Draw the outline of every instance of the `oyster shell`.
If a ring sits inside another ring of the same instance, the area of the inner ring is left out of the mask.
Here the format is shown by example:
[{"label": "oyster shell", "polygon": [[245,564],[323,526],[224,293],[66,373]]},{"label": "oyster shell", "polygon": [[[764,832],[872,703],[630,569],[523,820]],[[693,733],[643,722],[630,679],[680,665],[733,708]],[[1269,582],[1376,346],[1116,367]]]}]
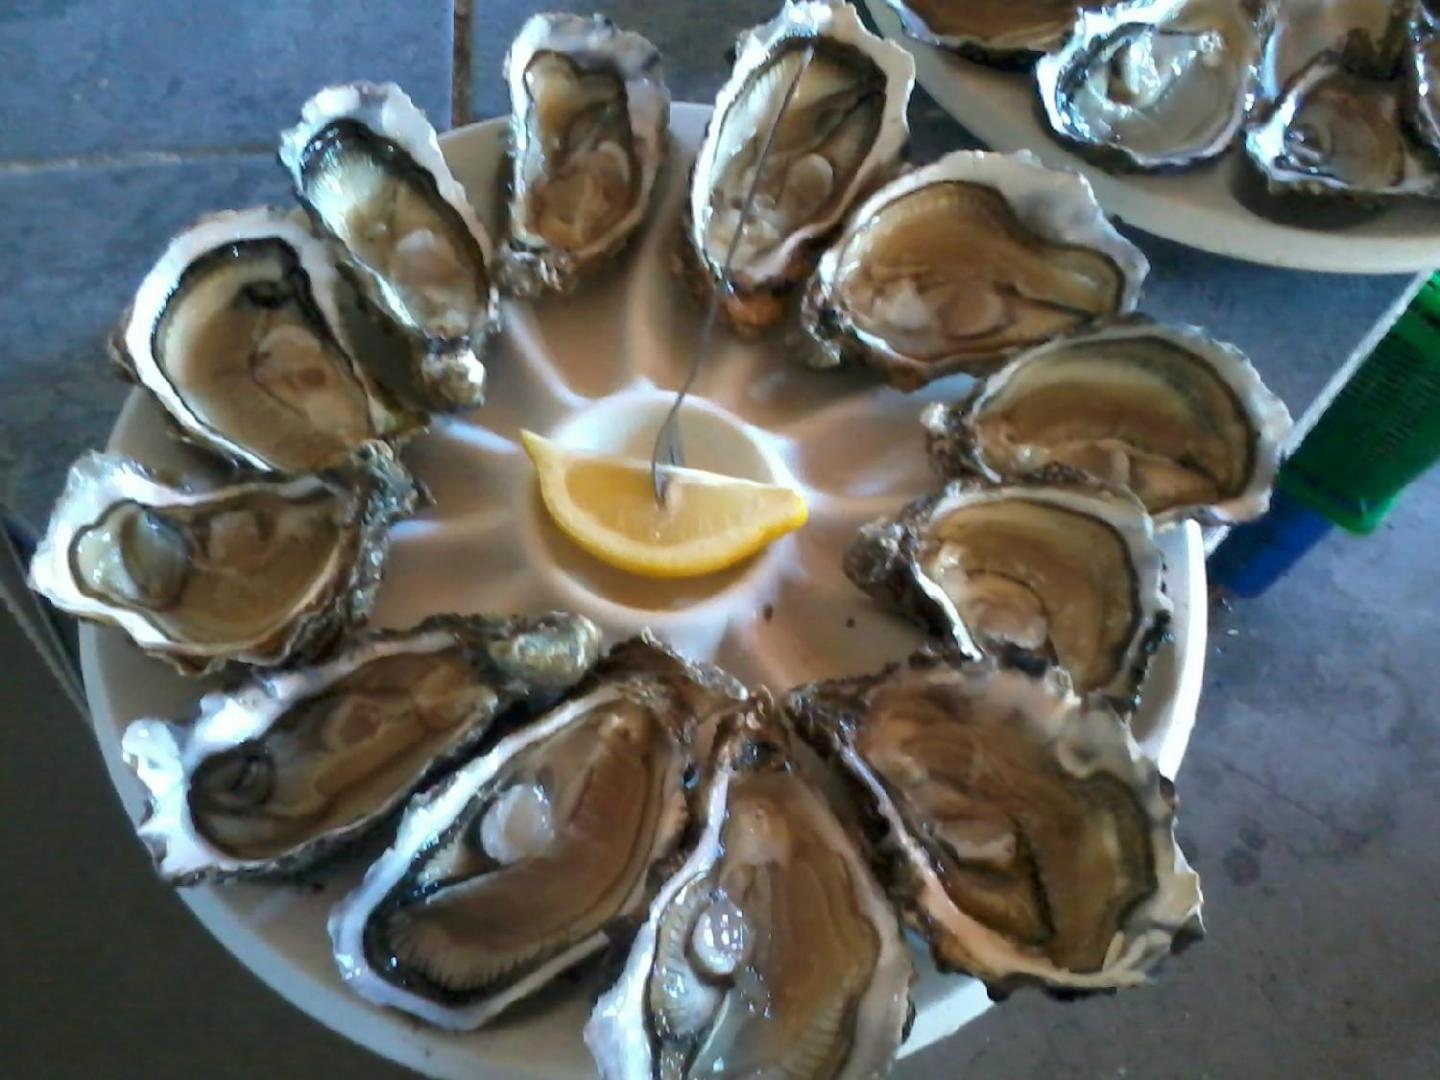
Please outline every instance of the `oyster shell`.
[{"label": "oyster shell", "polygon": [[978,476],[995,484],[1039,476],[1078,476],[1132,491],[1162,528],[1191,517],[1210,525],[1246,521],[1264,514],[1291,422],[1288,411],[1238,349],[1211,339],[1197,328],[1138,321],[1051,343],[1019,357],[977,387],[958,404],[932,404],[922,414],[932,460],[943,476]]},{"label": "oyster shell", "polygon": [[418,350],[416,375],[422,392],[434,409],[455,409],[478,404],[483,397],[485,368],[477,352],[498,324],[497,294],[493,286],[490,240],[442,156],[434,128],[399,86],[361,82],[324,88],[305,104],[300,123],[283,134],[279,154],[299,199],[319,228],[335,242],[370,300],[413,338]]},{"label": "oyster shell", "polygon": [[754,722],[737,728],[721,746],[721,764],[708,789],[702,834],[684,864],[658,891],[618,981],[599,1001],[584,1034],[602,1077],[613,1080],[726,1075],[867,1078],[886,1074],[908,1026],[913,965],[893,911],[856,845],[815,787],[792,765],[782,730]]},{"label": "oyster shell", "polygon": [[1066,41],[1083,5],[1074,0],[886,0],[900,18],[904,33],[917,40],[955,51],[976,60],[1003,66],[1018,66],[1059,47]]},{"label": "oyster shell", "polygon": [[1346,53],[1324,53],[1303,68],[1279,99],[1248,128],[1245,143],[1250,162],[1262,174],[1271,193],[1342,197],[1367,201],[1420,197],[1440,197],[1440,158],[1409,131],[1405,116],[1408,105],[1405,79],[1398,73],[1379,74],[1356,63]]},{"label": "oyster shell", "polygon": [[1064,667],[1078,689],[1105,694],[1119,709],[1133,708],[1151,655],[1168,627],[1171,605],[1163,590],[1163,558],[1155,543],[1150,518],[1132,497],[1091,489],[1028,485],[994,487],[970,481],[949,483],[940,493],[914,501],[893,520],[880,520],[862,528],[844,556],[845,573],[863,592],[893,605],[968,656],[1023,651]]},{"label": "oyster shell", "polygon": [[[908,133],[906,115],[915,69],[908,52],[867,32],[852,5],[819,0],[788,2],[774,19],[741,35],[734,70],[720,93],[692,172],[681,255],[699,292],[722,288],[724,313],[737,331],[755,333],[774,325],[784,314],[787,294],[811,271],[818,248],[838,227],[855,201],[897,167]],[[745,200],[756,180],[754,167],[774,130],[745,229],[738,230]],[[774,122],[792,83],[797,87],[778,128]],[[815,56],[796,83],[807,47],[814,45]],[[719,280],[733,244],[728,281]]]},{"label": "oyster shell", "polygon": [[159,873],[177,884],[294,874],[369,831],[429,776],[475,747],[498,717],[516,706],[541,706],[580,679],[598,655],[599,631],[582,616],[559,613],[538,617],[435,616],[407,631],[380,631],[361,635],[325,664],[255,675],[234,689],[204,696],[194,719],[185,725],[147,718],[130,723],[122,737],[122,755],[149,792],[150,808],[138,832],[155,855]]},{"label": "oyster shell", "polygon": [[1028,981],[1069,992],[1139,985],[1166,955],[1200,933],[1201,885],[1174,839],[1175,790],[1142,753],[1121,718],[1098,699],[1081,700],[1054,668],[1042,675],[990,663],[954,663],[923,654],[879,674],[812,684],[790,693],[786,706],[802,735],[842,770],[868,814],[877,867],[906,919],[929,941],[938,967],[972,973],[997,997]]},{"label": "oyster shell", "polygon": [[746,690],[717,669],[688,664],[647,637],[618,645],[587,681],[555,708],[410,802],[393,845],[370,868],[361,885],[335,908],[328,923],[336,958],[345,981],[364,997],[450,1029],[476,1028],[559,974],[608,947],[608,934],[650,901],[654,869],[672,855],[690,816],[686,786],[697,757],[692,742],[723,712],[744,703]]},{"label": "oyster shell", "polygon": [[413,511],[421,493],[385,445],[370,443],[347,473],[304,476],[287,481],[254,481],[203,492],[165,485],[133,460],[91,452],[76,462],[30,565],[30,585],[63,611],[84,619],[119,626],[142,649],[187,673],[213,672],[231,660],[265,666],[314,655],[367,618],[383,570],[390,524]]},{"label": "oyster shell", "polygon": [[1134,310],[1149,265],[1143,254],[1110,226],[1086,179],[1074,173],[1045,169],[1033,155],[957,151],[885,185],[858,208],[844,234],[824,254],[804,296],[801,320],[820,351],[812,362],[821,367],[857,361],[875,368],[897,387],[908,391],[951,373],[987,374],[1017,352]]},{"label": "oyster shell", "polygon": [[504,285],[520,295],[532,295],[546,288],[568,290],[577,280],[623,247],[645,219],[668,148],[667,131],[670,96],[663,79],[660,54],[649,41],[637,34],[622,31],[602,16],[539,14],[526,21],[506,56],[505,75],[512,101],[509,231],[502,259]]},{"label": "oyster shell", "polygon": [[1404,59],[1406,76],[1409,84],[1409,101],[1411,121],[1418,136],[1434,151],[1440,152],[1440,6],[1432,0],[1417,0]]},{"label": "oyster shell", "polygon": [[367,441],[404,432],[418,422],[391,403],[360,367],[342,321],[337,269],[324,243],[282,211],[262,207],[210,215],[175,237],[141,283],[133,303],[112,338],[112,354],[128,376],[151,392],[188,439],[256,470],[297,473],[335,466]]},{"label": "oyster shell", "polygon": [[1189,167],[1224,153],[1238,134],[1256,94],[1260,66],[1278,0],[1141,0],[1080,13],[1072,36],[1062,48],[1041,58],[1035,68],[1037,89],[1051,131],[1083,153],[1104,163],[1145,170]]},{"label": "oyster shell", "polygon": [[1413,5],[1412,0],[1283,0],[1268,39],[1261,71],[1261,90],[1264,101],[1273,102],[1302,69],[1322,53],[1348,51],[1362,66],[1375,70],[1391,67],[1395,53],[1399,50]]}]

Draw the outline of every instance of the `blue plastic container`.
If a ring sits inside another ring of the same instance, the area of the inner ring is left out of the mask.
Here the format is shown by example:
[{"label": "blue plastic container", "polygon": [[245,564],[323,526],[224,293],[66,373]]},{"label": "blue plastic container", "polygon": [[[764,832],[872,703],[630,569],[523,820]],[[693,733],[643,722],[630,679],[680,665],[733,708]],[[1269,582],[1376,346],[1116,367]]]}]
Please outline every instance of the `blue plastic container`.
[{"label": "blue plastic container", "polygon": [[1277,488],[1273,493],[1269,511],[1261,519],[1234,527],[1207,561],[1207,574],[1211,584],[1242,598],[1252,598],[1260,595],[1285,574],[1334,527],[1324,516],[1286,494],[1283,488]]}]

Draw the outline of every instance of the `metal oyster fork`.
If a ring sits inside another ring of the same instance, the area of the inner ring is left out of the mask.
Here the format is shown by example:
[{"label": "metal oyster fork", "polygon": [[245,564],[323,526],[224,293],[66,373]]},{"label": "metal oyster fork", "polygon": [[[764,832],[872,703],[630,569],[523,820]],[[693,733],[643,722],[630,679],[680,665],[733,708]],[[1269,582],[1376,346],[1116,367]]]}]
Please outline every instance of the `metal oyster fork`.
[{"label": "metal oyster fork", "polygon": [[721,305],[734,292],[730,271],[745,226],[748,221],[779,126],[792,102],[800,81],[814,58],[815,46],[813,40],[806,48],[799,67],[788,86],[758,155],[753,175],[724,258],[716,287],[710,298],[687,376],[657,434],[650,462],[652,484],[657,504],[663,509],[670,481],[669,470],[686,465],[679,422],[680,409],[698,377],[702,363],[711,348],[716,323]]}]

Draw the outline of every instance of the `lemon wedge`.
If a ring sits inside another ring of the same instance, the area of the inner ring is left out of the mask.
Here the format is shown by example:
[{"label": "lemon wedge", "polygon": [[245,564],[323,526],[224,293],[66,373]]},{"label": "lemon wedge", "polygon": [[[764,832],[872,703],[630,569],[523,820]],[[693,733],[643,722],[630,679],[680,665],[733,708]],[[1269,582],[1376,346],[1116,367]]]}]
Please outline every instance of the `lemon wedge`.
[{"label": "lemon wedge", "polygon": [[586,551],[610,565],[647,577],[672,578],[699,576],[732,566],[805,523],[808,511],[800,493],[788,487],[760,483],[693,469],[672,469],[664,508],[655,501],[648,461],[568,451],[526,430],[522,435],[524,446],[536,469],[543,501],[556,525]]}]

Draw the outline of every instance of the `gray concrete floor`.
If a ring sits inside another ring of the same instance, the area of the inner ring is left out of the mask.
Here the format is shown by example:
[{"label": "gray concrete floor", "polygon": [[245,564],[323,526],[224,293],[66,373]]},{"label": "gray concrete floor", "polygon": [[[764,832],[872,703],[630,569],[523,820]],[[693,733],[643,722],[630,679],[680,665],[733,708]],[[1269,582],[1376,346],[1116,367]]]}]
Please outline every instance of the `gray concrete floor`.
[{"label": "gray concrete floor", "polygon": [[[1205,878],[1210,936],[1145,990],[1067,1005],[1024,994],[898,1070],[901,1077],[1440,1077],[1440,723],[1430,676],[1440,635],[1440,568],[1429,545],[1440,532],[1440,475],[1416,485],[1378,535],[1362,540],[1333,536],[1264,598],[1215,611],[1201,718],[1181,777],[1182,840]],[[257,0],[242,9],[169,0],[0,0],[0,331],[0,499],[41,519],[77,451],[102,442],[124,391],[104,372],[101,339],[163,240],[203,210],[285,197],[269,147],[306,95],[328,78],[397,77],[444,126],[452,100],[487,116],[504,107],[494,66],[530,1],[475,0],[468,22],[438,0],[340,11],[338,4]],[[110,790],[88,730],[19,650],[15,630],[0,614],[0,926],[0,1078],[399,1076],[403,1073],[317,1026],[260,985],[211,941],[153,875]],[[1304,405],[1404,283],[1267,271],[1139,237],[1156,268],[1145,306],[1154,314],[1205,325],[1243,345],[1294,409]],[[679,98],[713,95],[731,34],[774,8],[772,0],[693,4],[608,0],[598,6],[653,37],[669,55]],[[926,156],[968,140],[922,97],[914,109],[917,143]]]}]

